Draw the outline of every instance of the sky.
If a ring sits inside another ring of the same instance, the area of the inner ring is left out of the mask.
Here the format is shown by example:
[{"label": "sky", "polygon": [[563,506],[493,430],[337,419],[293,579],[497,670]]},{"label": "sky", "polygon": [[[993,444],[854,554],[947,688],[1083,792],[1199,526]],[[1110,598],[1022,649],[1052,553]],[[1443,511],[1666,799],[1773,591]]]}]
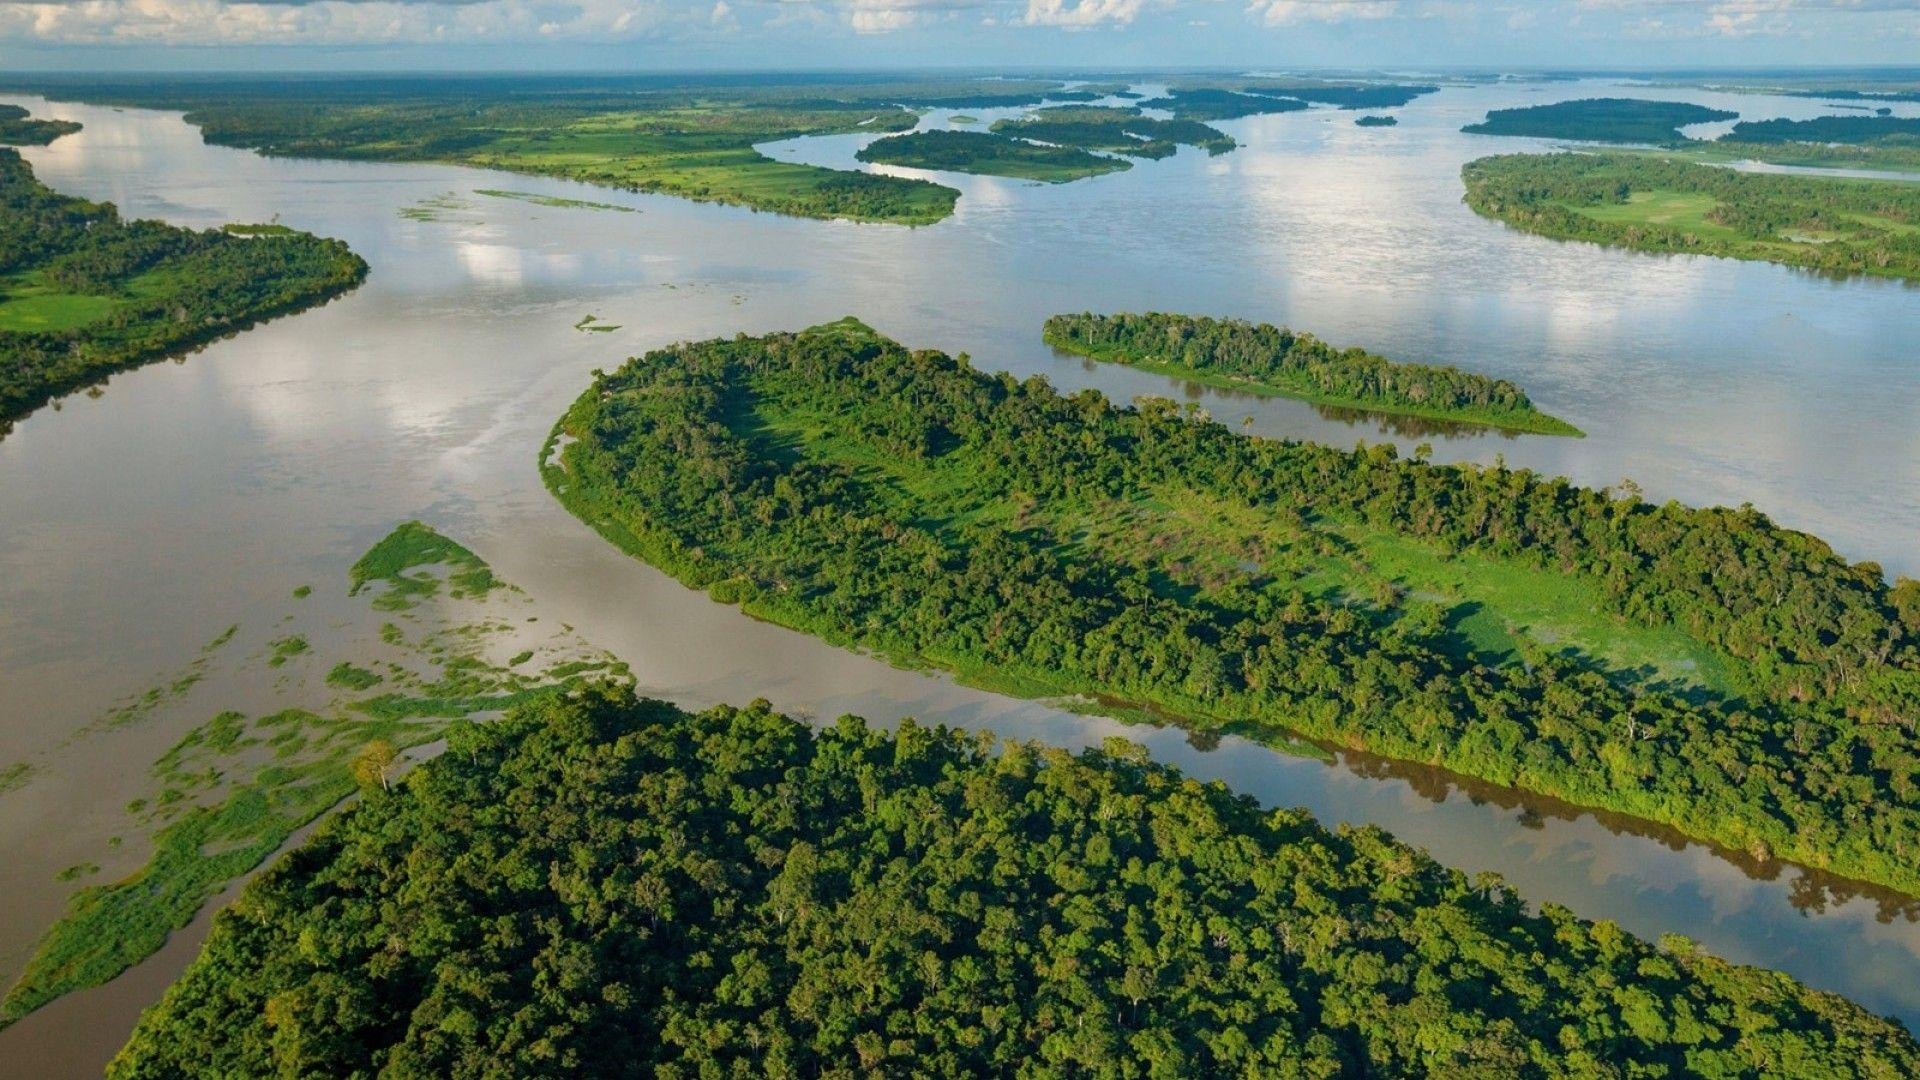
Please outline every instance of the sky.
[{"label": "sky", "polygon": [[967,0],[126,0],[0,0],[0,70],[189,70],[590,69],[595,70],[1225,67],[1260,70],[1367,69],[1689,68],[1914,64],[1920,61],[1920,0]]}]

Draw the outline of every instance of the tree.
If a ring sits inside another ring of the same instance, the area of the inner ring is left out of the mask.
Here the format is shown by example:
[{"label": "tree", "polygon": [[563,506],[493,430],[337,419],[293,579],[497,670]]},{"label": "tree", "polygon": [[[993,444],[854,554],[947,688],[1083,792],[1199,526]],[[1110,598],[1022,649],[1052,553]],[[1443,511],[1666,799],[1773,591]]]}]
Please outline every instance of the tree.
[{"label": "tree", "polygon": [[380,738],[369,742],[353,760],[351,765],[354,776],[363,789],[370,790],[377,783],[383,791],[390,791],[389,772],[399,757],[398,751],[390,741]]}]

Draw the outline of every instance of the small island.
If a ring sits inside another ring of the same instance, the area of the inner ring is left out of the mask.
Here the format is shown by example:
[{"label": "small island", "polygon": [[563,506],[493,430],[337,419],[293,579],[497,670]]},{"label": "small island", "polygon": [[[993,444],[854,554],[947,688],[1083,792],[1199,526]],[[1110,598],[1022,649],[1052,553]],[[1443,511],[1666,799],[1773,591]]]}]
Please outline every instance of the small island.
[{"label": "small island", "polygon": [[1437,465],[1378,445],[1346,449],[1250,437],[1163,398],[1119,408],[1093,388],[1069,395],[930,350],[909,350],[851,319],[797,333],[725,338],[656,350],[594,380],[560,421],[540,458],[543,478],[567,508],[622,548],[753,616],[1004,692],[1281,743],[1360,750],[1663,825],[1763,864],[1783,859],[1920,896],[1920,809],[1907,782],[1920,755],[1920,732],[1861,718],[1902,715],[1920,695],[1920,581],[1888,584],[1878,566],[1848,564],[1816,537],[1778,527],[1758,511],[1644,503],[1633,490],[1599,491],[1505,466]]},{"label": "small island", "polygon": [[47,145],[60,137],[80,131],[83,125],[73,121],[32,119],[27,109],[11,104],[0,104],[0,145],[17,146],[36,146]]},{"label": "small island", "polygon": [[980,174],[1055,183],[1062,183],[1131,168],[1130,163],[1122,158],[1092,153],[1075,147],[1047,146],[986,132],[931,130],[882,138],[862,148],[855,157],[862,162],[934,170]]},{"label": "small island", "polygon": [[1789,1061],[1801,1076],[1894,1078],[1920,1072],[1920,1048],[1900,1024],[1776,973],[1729,963],[1676,936],[1653,943],[1549,903],[1536,910],[1500,879],[1454,871],[1374,828],[1324,827],[1303,809],[1277,810],[1153,763],[1124,739],[1077,754],[904,721],[887,732],[849,716],[818,730],[757,703],[693,713],[617,691],[524,705],[500,723],[452,725],[445,752],[392,784],[363,782],[360,802],[254,882],[216,922],[203,950],[107,1069],[111,1080],[196,1076],[542,1075],[695,1077],[1306,1076],[1761,1075]]},{"label": "small island", "polygon": [[1516,431],[1565,436],[1581,436],[1580,429],[1539,411],[1516,384],[1447,367],[1396,362],[1356,348],[1338,349],[1309,334],[1247,321],[1157,313],[1102,315],[1055,315],[1044,324],[1043,339],[1054,348],[1081,356],[1229,388],[1392,414],[1485,425]]},{"label": "small island", "polygon": [[1564,153],[1502,156],[1479,159],[1462,167],[1466,202],[1475,212],[1523,230],[1561,239],[1588,241],[1645,251],[1699,254],[1774,262],[1831,273],[1920,279],[1920,184],[1850,178],[1751,173],[1653,155]]},{"label": "small island", "polygon": [[176,355],[271,318],[304,310],[353,289],[364,277],[368,266],[343,243],[272,225],[196,231],[153,221],[125,221],[113,205],[63,196],[41,185],[15,150],[0,150],[0,315],[0,430],[59,395],[103,382],[111,373]]},{"label": "small island", "polygon": [[1738,119],[1737,113],[1682,102],[1617,98],[1589,98],[1528,107],[1492,110],[1484,121],[1462,128],[1467,133],[1617,143],[1667,145],[1688,141],[1678,129],[1686,125]]},{"label": "small island", "polygon": [[1396,126],[1398,122],[1396,117],[1388,115],[1364,115],[1354,120],[1355,126],[1366,127],[1387,127]]}]

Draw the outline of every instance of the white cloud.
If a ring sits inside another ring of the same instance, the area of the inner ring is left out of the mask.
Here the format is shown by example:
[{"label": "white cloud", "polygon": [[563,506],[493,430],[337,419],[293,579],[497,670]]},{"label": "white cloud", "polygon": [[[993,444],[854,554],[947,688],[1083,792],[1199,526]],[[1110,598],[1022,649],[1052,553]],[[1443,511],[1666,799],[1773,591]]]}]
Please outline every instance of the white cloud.
[{"label": "white cloud", "polygon": [[1396,0],[1251,0],[1247,9],[1260,17],[1269,26],[1305,21],[1331,22],[1358,19],[1381,19],[1400,12],[1402,5]]},{"label": "white cloud", "polygon": [[627,40],[654,32],[671,18],[664,3],[627,0],[479,0],[459,3],[409,3],[396,0],[313,0],[303,3],[228,3],[217,0],[77,0],[73,2],[0,2],[0,39],[25,39],[73,44],[234,45],[328,45],[378,43],[428,44],[526,40]]},{"label": "white cloud", "polygon": [[1028,25],[1051,26],[1081,29],[1104,25],[1124,26],[1131,23],[1149,4],[1149,0],[1039,0],[1029,0],[1025,20]]}]

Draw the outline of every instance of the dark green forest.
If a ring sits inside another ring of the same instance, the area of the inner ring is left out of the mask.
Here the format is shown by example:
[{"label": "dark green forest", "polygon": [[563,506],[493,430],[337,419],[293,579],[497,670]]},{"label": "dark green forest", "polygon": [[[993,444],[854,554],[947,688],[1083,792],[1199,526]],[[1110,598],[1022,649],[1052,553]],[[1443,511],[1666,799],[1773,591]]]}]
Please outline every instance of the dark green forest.
[{"label": "dark green forest", "polygon": [[1486,157],[1463,166],[1467,204],[1477,212],[1531,232],[1653,251],[1691,253],[1773,261],[1831,273],[1920,277],[1920,184],[1844,178],[1755,173],[1646,156],[1567,153]]},{"label": "dark green forest", "polygon": [[1072,146],[1048,146],[980,131],[928,130],[881,138],[860,149],[856,156],[859,161],[917,168],[1004,176],[1050,182],[1064,182],[1129,168],[1131,163],[1119,158],[1094,153]]},{"label": "dark green forest", "polygon": [[158,221],[124,221],[113,205],[66,197],[40,184],[15,150],[0,150],[0,427],[61,394],[102,381],[113,372],[169,356],[241,330],[261,320],[301,310],[350,290],[364,278],[368,266],[342,242],[288,230],[237,232],[177,228]]},{"label": "dark green forest", "polygon": [[1773,119],[1762,121],[1741,121],[1724,137],[1724,141],[1749,143],[1790,142],[1857,144],[1892,140],[1911,144],[1920,141],[1920,118],[1904,118],[1885,116],[1825,116],[1804,120]]},{"label": "dark green forest", "polygon": [[74,121],[33,119],[27,109],[12,104],[0,104],[0,145],[23,146],[47,145],[57,138],[80,131],[82,126]]},{"label": "dark green forest", "polygon": [[1355,347],[1336,348],[1307,333],[1247,321],[1160,313],[1101,315],[1086,313],[1057,315],[1047,319],[1042,338],[1056,348],[1105,361],[1219,381],[1227,385],[1261,389],[1324,403],[1477,423],[1551,434],[1578,435],[1579,430],[1539,411],[1518,385],[1449,367],[1396,362]]},{"label": "dark green forest", "polygon": [[1308,102],[1292,97],[1278,97],[1213,88],[1179,89],[1168,90],[1167,96],[1141,102],[1144,107],[1167,110],[1177,119],[1201,121],[1229,120],[1256,115],[1301,111],[1309,108]]},{"label": "dark green forest", "polygon": [[1468,133],[1592,141],[1665,145],[1689,141],[1678,129],[1684,125],[1737,119],[1738,114],[1683,102],[1614,98],[1590,98],[1540,105],[1490,111],[1484,121],[1462,128]]},{"label": "dark green forest", "polygon": [[[1920,894],[1920,581],[1889,587],[1874,564],[1848,565],[1816,538],[1777,527],[1755,510],[1656,505],[1505,467],[1434,466],[1378,446],[1353,451],[1243,437],[1160,400],[1121,410],[1092,390],[1063,397],[1040,380],[987,375],[936,351],[911,352],[848,320],[812,331],[684,345],[649,354],[596,381],[557,429],[575,438],[546,479],[570,508],[633,553],[761,617],[1033,697],[1079,694],[1152,707],[1187,724],[1282,738],[1296,733],[1652,821],[1764,860],[1779,857]],[[1713,650],[1733,676],[1718,690],[1633,678],[1563,640],[1553,645],[1521,635],[1496,655],[1461,638],[1460,615],[1376,574],[1348,590],[1320,573],[1353,551],[1412,545],[1491,575],[1543,574],[1590,591],[1598,629],[1666,628]]]},{"label": "dark green forest", "polygon": [[1301,810],[1274,810],[1151,763],[1124,741],[1077,755],[903,723],[888,734],[848,716],[818,734],[757,704],[690,715],[662,702],[591,693],[530,704],[498,724],[456,724],[445,752],[386,791],[379,784],[223,910],[201,955],[144,1019],[108,1073],[117,1080],[193,1076],[947,1076],[1798,1076],[1902,1078],[1920,1072],[1920,1048],[1902,1027],[1776,973],[1725,963],[1672,936],[1654,945],[1551,904],[1535,915],[1496,877],[1466,878],[1374,829],[1324,829]]},{"label": "dark green forest", "polygon": [[1194,120],[1145,118],[1137,108],[1070,107],[1042,109],[1027,117],[995,121],[990,131],[1016,138],[1153,159],[1172,156],[1180,145],[1194,145],[1213,155],[1229,152],[1238,146],[1234,139],[1217,129]]}]

